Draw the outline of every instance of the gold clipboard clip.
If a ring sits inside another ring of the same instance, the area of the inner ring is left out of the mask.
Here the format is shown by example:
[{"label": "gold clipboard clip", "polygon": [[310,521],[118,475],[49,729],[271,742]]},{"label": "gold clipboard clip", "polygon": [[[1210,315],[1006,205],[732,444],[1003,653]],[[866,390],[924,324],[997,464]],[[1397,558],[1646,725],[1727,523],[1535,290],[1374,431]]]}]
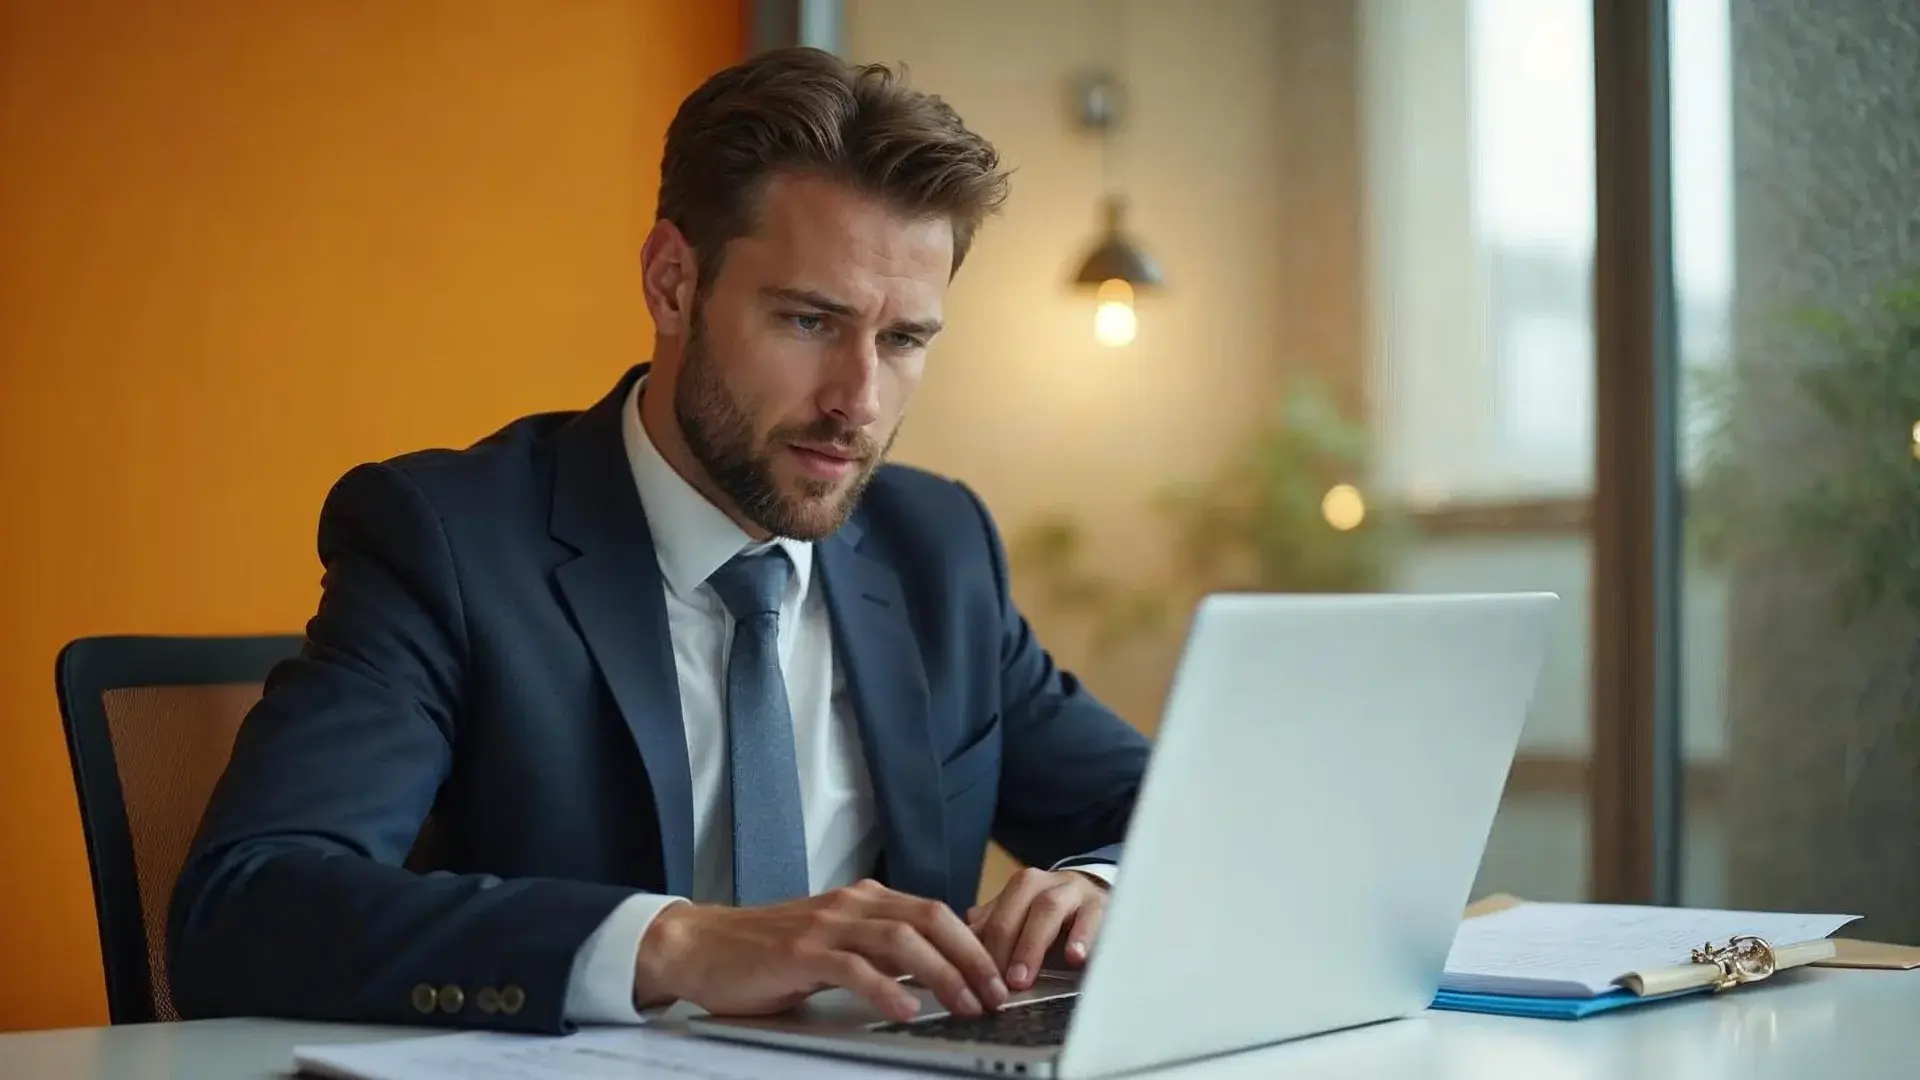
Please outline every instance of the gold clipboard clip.
[{"label": "gold clipboard clip", "polygon": [[1716,993],[1725,991],[1739,985],[1761,981],[1773,975],[1777,969],[1777,957],[1771,944],[1763,938],[1752,935],[1735,935],[1725,946],[1716,947],[1710,942],[1691,951],[1691,961],[1696,964],[1711,964],[1720,971],[1713,985]]}]

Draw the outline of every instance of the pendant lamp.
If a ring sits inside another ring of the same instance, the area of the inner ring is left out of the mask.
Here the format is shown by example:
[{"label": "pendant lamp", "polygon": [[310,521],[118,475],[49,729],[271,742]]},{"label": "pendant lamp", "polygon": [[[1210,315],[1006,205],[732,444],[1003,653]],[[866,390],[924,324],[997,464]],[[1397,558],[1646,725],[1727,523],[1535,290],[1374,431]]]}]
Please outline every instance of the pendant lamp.
[{"label": "pendant lamp", "polygon": [[1103,346],[1120,347],[1132,343],[1137,331],[1136,297],[1163,288],[1164,278],[1157,262],[1129,233],[1126,226],[1126,200],[1115,181],[1111,147],[1113,131],[1118,127],[1121,95],[1117,80],[1103,71],[1082,79],[1077,96],[1079,126],[1101,138],[1102,173],[1107,190],[1100,202],[1101,230],[1084,254],[1072,281],[1080,289],[1094,294],[1094,336]]}]

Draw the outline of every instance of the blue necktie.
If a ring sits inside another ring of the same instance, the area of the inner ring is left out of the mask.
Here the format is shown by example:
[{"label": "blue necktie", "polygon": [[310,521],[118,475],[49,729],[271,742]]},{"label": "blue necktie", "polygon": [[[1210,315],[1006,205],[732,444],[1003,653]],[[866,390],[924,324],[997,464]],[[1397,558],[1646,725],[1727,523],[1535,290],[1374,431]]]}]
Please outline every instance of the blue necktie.
[{"label": "blue necktie", "polygon": [[707,579],[735,618],[726,679],[726,694],[732,818],[734,901],[740,907],[803,898],[810,893],[806,840],[791,714],[778,652],[779,610],[792,568],[783,550],[737,555]]}]

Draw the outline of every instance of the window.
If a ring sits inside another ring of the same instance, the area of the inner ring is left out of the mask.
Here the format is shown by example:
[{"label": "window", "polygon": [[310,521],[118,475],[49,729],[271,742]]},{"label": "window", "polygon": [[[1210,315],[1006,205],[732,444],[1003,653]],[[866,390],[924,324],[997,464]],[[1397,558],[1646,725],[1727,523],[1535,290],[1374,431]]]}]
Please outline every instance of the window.
[{"label": "window", "polygon": [[1367,145],[1371,201],[1376,402],[1383,487],[1420,503],[1501,502],[1587,494],[1592,478],[1594,364],[1591,325],[1591,277],[1594,231],[1594,154],[1591,9],[1588,0],[1377,0],[1367,5]]}]

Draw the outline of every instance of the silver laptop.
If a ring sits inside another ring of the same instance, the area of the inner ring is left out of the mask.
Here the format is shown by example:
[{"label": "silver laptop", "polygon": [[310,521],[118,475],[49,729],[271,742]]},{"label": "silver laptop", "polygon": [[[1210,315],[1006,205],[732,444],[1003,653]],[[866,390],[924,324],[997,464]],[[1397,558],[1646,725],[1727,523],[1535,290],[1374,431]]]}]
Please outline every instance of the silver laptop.
[{"label": "silver laptop", "polygon": [[1001,1009],[977,1019],[947,1014],[925,990],[918,1019],[893,1023],[846,990],[823,991],[792,1012],[757,1018],[696,1017],[688,1025],[703,1035],[1000,1076],[1091,1077],[1178,1062],[1408,1016],[1430,1004],[1471,889],[1543,663],[1557,600],[1551,593],[1465,596],[1215,596],[1198,607],[1177,669],[1093,959],[1079,977],[1053,972]]}]

